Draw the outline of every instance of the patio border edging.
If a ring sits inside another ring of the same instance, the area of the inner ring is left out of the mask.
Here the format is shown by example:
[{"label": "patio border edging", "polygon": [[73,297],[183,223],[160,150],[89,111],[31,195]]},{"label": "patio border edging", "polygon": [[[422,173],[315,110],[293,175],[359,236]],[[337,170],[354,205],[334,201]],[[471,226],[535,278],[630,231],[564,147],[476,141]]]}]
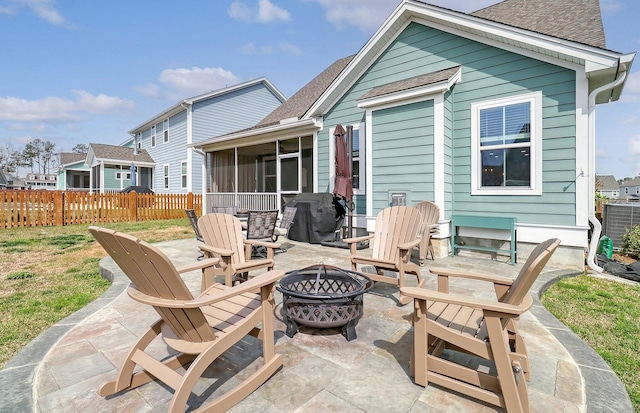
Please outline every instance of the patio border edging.
[{"label": "patio border edging", "polygon": [[629,395],[624,384],[602,357],[569,328],[561,322],[543,306],[540,299],[546,290],[562,279],[583,274],[582,272],[558,270],[546,273],[551,278],[545,279],[539,278],[532,288],[534,303],[530,311],[544,327],[548,329],[567,350],[578,366],[584,382],[585,403],[587,413],[633,413],[634,409]]}]

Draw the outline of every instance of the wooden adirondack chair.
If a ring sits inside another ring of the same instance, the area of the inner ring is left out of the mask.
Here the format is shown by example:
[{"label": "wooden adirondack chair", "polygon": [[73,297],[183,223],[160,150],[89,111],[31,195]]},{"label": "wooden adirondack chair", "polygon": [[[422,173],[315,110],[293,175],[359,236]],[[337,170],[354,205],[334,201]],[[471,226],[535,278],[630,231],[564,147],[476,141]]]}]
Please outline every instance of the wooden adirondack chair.
[{"label": "wooden adirondack chair", "polygon": [[[410,260],[412,249],[417,246],[420,241],[417,237],[417,233],[422,221],[421,213],[415,207],[401,206],[392,206],[382,210],[377,214],[374,234],[365,236],[346,239],[342,240],[349,245],[353,272],[357,270],[357,264],[374,266],[377,274],[366,274],[374,281],[395,284],[402,288],[405,284],[405,273],[415,274],[418,280],[418,286],[422,287],[424,281],[420,274],[420,268]],[[373,239],[373,250],[371,256],[358,255],[357,242]],[[397,277],[391,277],[383,275],[383,270],[393,271],[398,273]],[[411,298],[401,296],[399,302],[403,305],[410,302]]]},{"label": "wooden adirondack chair", "polygon": [[[224,213],[210,213],[202,216],[198,221],[198,227],[204,239],[204,244],[200,245],[201,250],[210,257],[220,258],[220,262],[216,266],[206,269],[203,278],[203,290],[215,283],[215,276],[220,275],[225,277],[226,286],[232,286],[235,281],[247,281],[249,271],[265,268],[269,271],[274,268],[274,250],[280,248],[280,244],[252,239],[244,239],[240,220],[232,215]],[[254,246],[261,246],[266,248],[266,258],[252,259],[251,255]]]},{"label": "wooden adirondack chair", "polygon": [[432,236],[439,233],[439,224],[440,212],[439,208],[435,203],[428,201],[422,201],[415,205],[415,208],[419,210],[423,218],[420,229],[418,233],[418,237],[421,241],[419,245],[419,262],[422,267],[424,265],[429,253],[431,253],[432,261],[434,258],[434,251],[432,243]]},{"label": "wooden adirondack chair", "polygon": [[[224,352],[250,333],[262,340],[263,365],[233,389],[198,409],[198,413],[226,411],[250,394],[272,376],[282,365],[282,355],[276,355],[273,322],[274,301],[271,294],[276,282],[285,274],[281,271],[272,271],[232,288],[216,283],[194,298],[180,277],[179,273],[213,265],[218,259],[211,259],[177,270],[169,259],[157,248],[132,236],[107,229],[91,226],[89,230],[97,240],[132,281],[128,290],[129,296],[136,301],[153,306],[161,318],[150,326],[131,349],[121,367],[115,380],[104,383],[99,389],[100,396],[107,396],[143,385],[157,378],[175,391],[167,411],[172,412],[183,412],[193,388],[208,366]],[[179,353],[165,360],[158,360],[144,351],[157,336],[161,336],[167,346]],[[183,375],[175,370],[182,366],[187,370]]]},{"label": "wooden adirondack chair", "polygon": [[[515,280],[496,276],[460,272],[453,270],[430,268],[430,272],[438,275],[438,291],[409,287],[401,288],[401,294],[414,299],[414,344],[410,371],[417,385],[427,386],[431,382],[488,403],[506,408],[508,412],[529,412],[529,404],[526,383],[530,378],[530,365],[525,344],[515,325],[515,320],[532,306],[533,299],[528,292],[535,281],[560,243],[559,239],[550,239],[536,246]],[[448,280],[452,277],[463,277],[492,282],[498,301],[483,300],[450,294]],[[485,372],[451,361],[451,356],[442,358],[444,349],[450,349],[475,356],[491,366],[491,370]]]}]

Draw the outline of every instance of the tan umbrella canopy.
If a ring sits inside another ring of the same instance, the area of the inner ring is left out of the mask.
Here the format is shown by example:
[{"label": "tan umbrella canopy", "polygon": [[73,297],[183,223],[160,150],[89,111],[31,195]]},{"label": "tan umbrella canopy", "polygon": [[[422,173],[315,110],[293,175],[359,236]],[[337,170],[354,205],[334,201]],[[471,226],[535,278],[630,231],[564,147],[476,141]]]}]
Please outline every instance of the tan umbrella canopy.
[{"label": "tan umbrella canopy", "polygon": [[339,123],[334,130],[336,152],[335,161],[335,170],[334,195],[345,199],[349,205],[353,195],[351,169],[345,129]]}]

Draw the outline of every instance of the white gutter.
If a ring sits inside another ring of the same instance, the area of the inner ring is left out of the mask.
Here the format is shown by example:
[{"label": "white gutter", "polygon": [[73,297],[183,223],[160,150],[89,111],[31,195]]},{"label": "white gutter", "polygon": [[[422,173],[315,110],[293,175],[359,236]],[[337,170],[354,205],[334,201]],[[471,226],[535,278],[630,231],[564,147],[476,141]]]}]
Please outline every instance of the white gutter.
[{"label": "white gutter", "polygon": [[588,145],[590,152],[588,161],[589,163],[588,186],[589,206],[589,214],[588,219],[593,226],[593,230],[587,260],[587,264],[590,268],[599,273],[603,273],[603,268],[598,266],[594,260],[600,238],[602,227],[600,222],[595,215],[595,123],[595,119],[594,115],[597,95],[605,91],[611,90],[623,83],[626,78],[628,69],[627,65],[621,65],[620,67],[625,69],[617,79],[594,90],[590,93],[588,103],[589,118]]}]

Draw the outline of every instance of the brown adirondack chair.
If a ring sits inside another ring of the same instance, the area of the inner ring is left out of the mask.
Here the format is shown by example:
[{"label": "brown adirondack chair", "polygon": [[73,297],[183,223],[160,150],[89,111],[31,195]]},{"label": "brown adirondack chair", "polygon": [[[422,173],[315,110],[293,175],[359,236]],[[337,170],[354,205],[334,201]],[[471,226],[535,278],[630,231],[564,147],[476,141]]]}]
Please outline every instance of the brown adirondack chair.
[{"label": "brown adirondack chair", "polygon": [[[107,396],[143,385],[157,378],[175,391],[167,410],[171,412],[184,412],[189,397],[195,384],[207,368],[220,355],[247,335],[252,334],[262,340],[262,351],[263,365],[238,385],[197,410],[211,412],[226,411],[250,394],[272,376],[283,365],[282,356],[275,353],[275,344],[273,322],[274,303],[272,293],[275,283],[285,274],[281,271],[272,271],[255,278],[248,282],[230,288],[219,284],[214,284],[194,298],[180,276],[180,272],[189,271],[214,264],[218,259],[209,259],[181,269],[176,269],[169,259],[157,248],[132,236],[107,229],[92,226],[88,229],[131,280],[128,291],[129,296],[136,301],[153,306],[161,318],[150,326],[132,347],[123,363],[115,380],[104,383],[98,391],[101,396]],[[145,351],[149,345],[157,336],[161,336],[165,344],[179,353],[167,359],[158,360]],[[182,366],[186,370],[184,375],[175,370]]]},{"label": "brown adirondack chair", "polygon": [[[232,286],[235,281],[243,282],[247,280],[249,271],[265,268],[269,271],[274,268],[274,250],[280,248],[280,244],[253,239],[244,239],[240,220],[231,214],[221,213],[210,213],[202,216],[198,221],[198,227],[205,243],[200,245],[201,250],[210,257],[219,258],[219,262],[216,266],[206,269],[203,275],[203,290],[216,283],[214,278],[219,275],[224,277],[226,286]],[[266,248],[266,258],[252,259],[251,255],[254,246],[261,246]]]},{"label": "brown adirondack chair", "polygon": [[[530,365],[525,344],[516,327],[515,320],[532,306],[533,300],[528,292],[560,243],[559,239],[550,239],[537,245],[522,268],[516,279],[487,275],[459,272],[454,270],[430,268],[430,272],[438,275],[438,291],[409,287],[401,288],[401,294],[414,299],[414,343],[410,371],[417,385],[427,386],[430,382],[504,408],[509,412],[529,412],[529,404],[526,383],[530,378]],[[463,277],[492,282],[498,301],[484,300],[450,294],[448,280],[452,277]],[[468,359],[464,365],[452,362],[452,356],[442,357],[444,349],[450,349],[477,357],[490,367],[488,372],[468,367]]]},{"label": "brown adirondack chair", "polygon": [[421,241],[419,245],[419,262],[422,267],[424,265],[429,252],[433,261],[434,257],[434,251],[432,243],[432,236],[439,233],[439,225],[440,211],[438,206],[434,203],[430,201],[422,201],[415,205],[415,208],[419,210],[423,218],[420,229],[418,233],[418,237]]},{"label": "brown adirondack chair", "polygon": [[[417,233],[422,221],[421,213],[415,207],[401,206],[392,206],[382,210],[377,214],[374,234],[365,236],[346,239],[342,240],[349,245],[353,272],[357,270],[357,264],[374,266],[377,274],[366,274],[374,281],[395,284],[402,288],[405,284],[405,273],[415,274],[418,280],[418,286],[422,287],[424,280],[420,274],[420,268],[410,260],[412,249],[417,246],[420,241],[417,237]],[[357,243],[374,238],[372,256],[358,255]],[[398,273],[396,278],[383,275],[383,270],[393,271]],[[409,303],[412,299],[401,295],[399,300],[402,305]]]}]

